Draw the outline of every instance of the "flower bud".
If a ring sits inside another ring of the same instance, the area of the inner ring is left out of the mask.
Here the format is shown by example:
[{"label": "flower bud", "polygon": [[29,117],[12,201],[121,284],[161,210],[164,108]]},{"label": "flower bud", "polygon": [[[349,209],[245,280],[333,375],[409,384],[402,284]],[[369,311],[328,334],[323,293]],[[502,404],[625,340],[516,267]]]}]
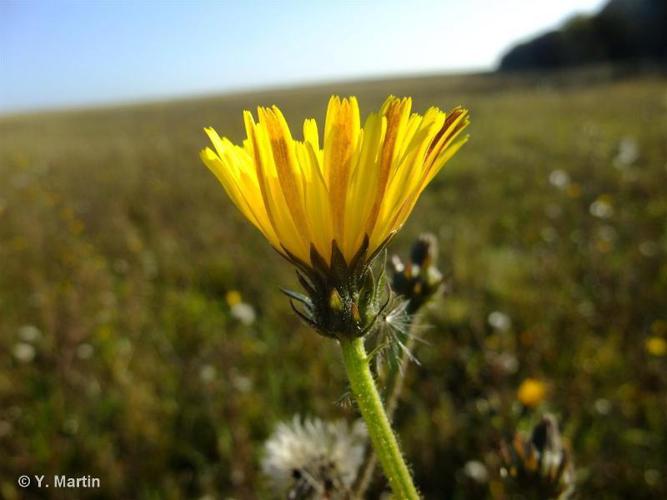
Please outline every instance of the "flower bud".
[{"label": "flower bud", "polygon": [[519,495],[523,498],[562,499],[569,498],[574,491],[574,469],[572,461],[562,441],[556,418],[548,414],[543,416],[541,420],[533,429],[529,440],[517,433],[511,444],[503,443],[501,449],[501,457],[504,463],[501,472],[508,490],[513,494]]},{"label": "flower bud", "polygon": [[392,289],[409,301],[408,310],[410,314],[414,313],[418,310],[432,297],[440,290],[443,282],[443,276],[436,266],[438,250],[437,240],[434,235],[429,233],[421,235],[413,245],[410,254],[410,259],[405,265],[397,255],[392,258]]}]

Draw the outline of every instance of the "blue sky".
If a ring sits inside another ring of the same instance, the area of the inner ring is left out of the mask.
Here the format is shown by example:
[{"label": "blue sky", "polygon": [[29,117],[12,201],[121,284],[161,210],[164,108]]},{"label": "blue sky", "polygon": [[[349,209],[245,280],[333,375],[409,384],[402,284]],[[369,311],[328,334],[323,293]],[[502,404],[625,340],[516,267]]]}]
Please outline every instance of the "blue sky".
[{"label": "blue sky", "polygon": [[515,42],[551,27],[577,12],[589,13],[600,9],[604,0],[561,0],[557,2],[520,0],[449,0],[340,2],[315,0],[298,2],[152,1],[93,0],[67,1],[0,0],[0,112],[137,101],[332,80],[399,74],[493,69],[500,55]]}]

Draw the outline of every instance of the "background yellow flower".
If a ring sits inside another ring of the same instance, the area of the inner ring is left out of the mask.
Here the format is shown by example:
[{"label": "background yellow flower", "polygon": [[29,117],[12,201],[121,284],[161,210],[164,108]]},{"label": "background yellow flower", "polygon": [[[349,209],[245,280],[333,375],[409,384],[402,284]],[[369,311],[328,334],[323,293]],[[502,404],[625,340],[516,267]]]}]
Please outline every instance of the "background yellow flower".
[{"label": "background yellow flower", "polygon": [[543,381],[533,378],[525,378],[519,386],[517,393],[517,399],[524,405],[528,407],[536,407],[545,399],[547,391],[547,386]]},{"label": "background yellow flower", "polygon": [[645,342],[646,351],[650,354],[657,357],[661,357],[667,355],[667,341],[660,337],[649,337]]}]

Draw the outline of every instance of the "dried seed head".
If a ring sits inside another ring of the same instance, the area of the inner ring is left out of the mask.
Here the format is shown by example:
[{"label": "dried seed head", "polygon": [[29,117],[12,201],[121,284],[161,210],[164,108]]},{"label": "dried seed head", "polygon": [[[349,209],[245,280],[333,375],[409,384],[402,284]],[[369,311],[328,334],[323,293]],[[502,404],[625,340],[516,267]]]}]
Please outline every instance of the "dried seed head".
[{"label": "dried seed head", "polygon": [[529,440],[517,433],[511,443],[503,443],[501,449],[501,457],[504,463],[501,473],[509,490],[523,495],[529,498],[560,499],[570,498],[574,491],[574,467],[571,458],[563,444],[556,418],[548,414],[543,416],[541,420],[533,429]]},{"label": "dried seed head", "polygon": [[366,428],[360,420],[349,426],[344,420],[328,422],[315,418],[302,419],[296,415],[291,422],[280,423],[265,445],[262,469],[275,492],[291,499],[346,499],[362,459],[366,437]]}]

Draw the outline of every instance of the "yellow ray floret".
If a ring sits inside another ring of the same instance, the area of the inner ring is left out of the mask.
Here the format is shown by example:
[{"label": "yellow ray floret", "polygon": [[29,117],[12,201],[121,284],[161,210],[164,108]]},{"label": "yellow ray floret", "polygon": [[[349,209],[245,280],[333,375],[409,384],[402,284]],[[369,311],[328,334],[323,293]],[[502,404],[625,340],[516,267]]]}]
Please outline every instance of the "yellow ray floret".
[{"label": "yellow ray floret", "polygon": [[210,128],[205,129],[213,146],[200,151],[202,160],[217,177],[236,206],[264,235],[277,250],[287,257],[295,257],[311,266],[311,246],[330,264],[332,243],[336,244],[349,264],[367,237],[369,255],[404,224],[423,190],[443,166],[468,139],[460,134],[469,123],[467,110],[458,107],[447,113],[431,107],[423,116],[411,111],[411,99],[389,96],[378,113],[370,113],[362,128],[357,98],[341,99],[334,95],[329,102],[321,143],[316,121],[309,119],[303,124],[303,142],[293,139],[285,118],[277,107],[258,108],[257,122],[249,111],[243,112],[247,139],[242,146],[236,146]]}]

